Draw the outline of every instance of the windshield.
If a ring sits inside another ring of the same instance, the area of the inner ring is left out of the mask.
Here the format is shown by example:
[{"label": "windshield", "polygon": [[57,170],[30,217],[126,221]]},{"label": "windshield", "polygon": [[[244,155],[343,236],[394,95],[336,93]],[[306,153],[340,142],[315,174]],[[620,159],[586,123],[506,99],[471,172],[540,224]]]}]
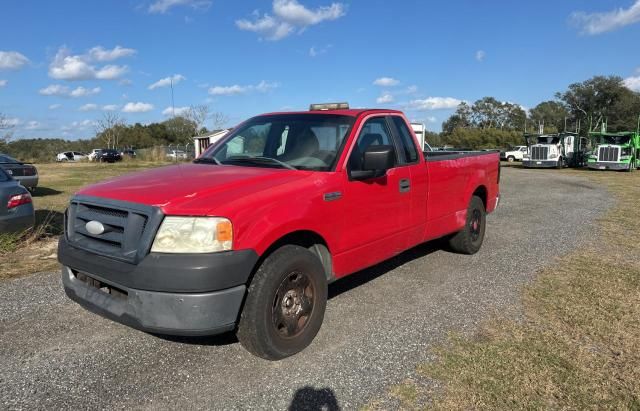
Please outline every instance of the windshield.
[{"label": "windshield", "polygon": [[284,114],[282,115],[260,116],[247,121],[228,135],[221,144],[216,145],[206,152],[196,161],[244,166],[279,168],[290,168],[319,171],[328,171],[332,169],[344,139],[356,118],[349,116],[322,114]]},{"label": "windshield", "polygon": [[555,136],[539,136],[537,139],[537,143],[540,144],[556,144],[560,141],[559,137]]},{"label": "windshield", "polygon": [[601,142],[605,144],[609,144],[620,145],[629,143],[631,135],[630,137],[629,135],[623,136],[616,136],[611,135],[607,136],[601,136]]}]

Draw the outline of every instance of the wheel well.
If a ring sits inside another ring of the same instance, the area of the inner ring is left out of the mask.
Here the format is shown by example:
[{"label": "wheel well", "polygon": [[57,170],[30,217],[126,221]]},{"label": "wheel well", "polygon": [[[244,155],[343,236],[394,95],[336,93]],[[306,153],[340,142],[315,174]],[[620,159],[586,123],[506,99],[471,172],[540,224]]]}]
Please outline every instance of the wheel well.
[{"label": "wheel well", "polygon": [[279,248],[285,245],[297,245],[308,249],[318,257],[324,268],[327,281],[331,282],[334,278],[333,272],[332,257],[327,244],[323,237],[312,231],[302,230],[290,233],[282,237],[273,243],[261,256],[256,266],[257,268],[267,256]]},{"label": "wheel well", "polygon": [[482,186],[478,186],[480,187],[477,187],[472,196],[476,196],[480,197],[483,202],[485,208],[486,210],[487,204],[487,191],[486,187]]}]

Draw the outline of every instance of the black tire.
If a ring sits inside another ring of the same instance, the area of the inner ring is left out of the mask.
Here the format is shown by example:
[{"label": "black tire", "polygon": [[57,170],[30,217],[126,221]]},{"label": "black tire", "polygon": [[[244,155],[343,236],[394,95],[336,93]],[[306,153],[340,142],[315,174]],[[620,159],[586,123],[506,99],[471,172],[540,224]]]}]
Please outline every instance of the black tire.
[{"label": "black tire", "polygon": [[564,168],[564,159],[561,157],[560,157],[557,164],[557,168],[560,169]]},{"label": "black tire", "polygon": [[471,255],[479,251],[482,245],[485,233],[486,219],[486,212],[484,204],[481,198],[477,196],[473,196],[468,207],[466,222],[464,228],[452,236],[449,240],[449,244],[453,251],[458,253]]},{"label": "black tire", "polygon": [[265,259],[258,269],[250,284],[238,327],[237,336],[243,347],[256,356],[269,360],[278,360],[295,354],[306,348],[314,339],[322,325],[327,299],[327,282],[324,269],[318,257],[306,248],[293,245],[285,245],[275,251]]},{"label": "black tire", "polygon": [[508,158],[507,156],[507,160],[510,164],[511,163],[515,161],[515,157],[513,156],[509,156]]}]

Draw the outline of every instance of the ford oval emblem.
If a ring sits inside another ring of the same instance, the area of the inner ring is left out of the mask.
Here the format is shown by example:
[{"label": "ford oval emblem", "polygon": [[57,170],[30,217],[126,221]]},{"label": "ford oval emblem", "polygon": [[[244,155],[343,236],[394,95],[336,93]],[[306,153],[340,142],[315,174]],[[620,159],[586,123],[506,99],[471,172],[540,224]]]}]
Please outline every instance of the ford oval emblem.
[{"label": "ford oval emblem", "polygon": [[86,223],[85,228],[87,232],[93,235],[100,235],[104,233],[105,232],[105,228],[103,224],[102,223],[98,221],[93,220]]}]

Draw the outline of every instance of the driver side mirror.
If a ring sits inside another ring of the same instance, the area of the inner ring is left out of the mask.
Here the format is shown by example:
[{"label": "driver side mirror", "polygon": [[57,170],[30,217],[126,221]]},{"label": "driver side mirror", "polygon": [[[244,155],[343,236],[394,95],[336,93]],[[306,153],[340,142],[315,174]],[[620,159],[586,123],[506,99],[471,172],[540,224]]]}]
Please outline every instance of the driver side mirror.
[{"label": "driver side mirror", "polygon": [[393,146],[389,145],[370,145],[364,152],[363,157],[362,170],[353,170],[349,173],[352,180],[362,180],[380,177],[386,174],[386,170],[393,168],[395,165],[395,152]]}]

